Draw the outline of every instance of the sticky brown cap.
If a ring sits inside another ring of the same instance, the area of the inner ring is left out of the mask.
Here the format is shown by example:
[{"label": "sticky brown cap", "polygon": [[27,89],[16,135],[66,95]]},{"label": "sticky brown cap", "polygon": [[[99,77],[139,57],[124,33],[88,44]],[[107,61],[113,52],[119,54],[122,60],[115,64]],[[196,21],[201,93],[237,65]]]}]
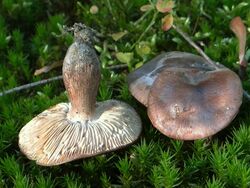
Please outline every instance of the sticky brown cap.
[{"label": "sticky brown cap", "polygon": [[163,53],[159,55],[133,72],[128,75],[127,80],[129,85],[129,89],[132,95],[140,102],[144,105],[147,106],[149,91],[158,75],[162,70],[169,68],[195,68],[201,70],[213,70],[214,68],[209,65],[204,58],[201,57],[196,55],[184,52],[169,52],[167,53]]},{"label": "sticky brown cap", "polygon": [[243,92],[240,80],[235,73],[226,68],[212,71],[204,71],[196,69],[180,69],[172,68],[170,69],[166,69],[160,73],[151,88],[148,101],[148,115],[154,126],[162,133],[172,138],[183,140],[193,140],[207,137],[213,135],[228,125],[236,115],[242,102],[242,96]]},{"label": "sticky brown cap", "polygon": [[69,103],[61,103],[41,113],[22,128],[19,135],[19,146],[21,150],[29,159],[34,160],[40,165],[47,166],[57,165],[81,158],[93,156],[118,149],[134,142],[139,136],[142,128],[140,119],[135,110],[125,103],[114,100],[108,100],[108,101],[97,103],[96,112],[94,116],[91,120],[82,120],[81,118],[74,120],[69,119],[67,115],[71,107]]}]

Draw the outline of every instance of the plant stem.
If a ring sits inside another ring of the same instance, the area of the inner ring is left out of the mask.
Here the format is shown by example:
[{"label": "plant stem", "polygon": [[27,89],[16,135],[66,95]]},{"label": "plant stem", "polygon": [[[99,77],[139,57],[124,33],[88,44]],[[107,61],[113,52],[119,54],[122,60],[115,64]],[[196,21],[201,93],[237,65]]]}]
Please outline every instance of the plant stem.
[{"label": "plant stem", "polygon": [[108,8],[115,22],[117,20],[116,17],[116,16],[113,11],[110,1],[111,0],[106,0]]},{"label": "plant stem", "polygon": [[[62,80],[62,75],[58,75],[60,76],[56,76],[51,78],[38,81],[23,85],[7,90],[0,92],[0,97],[2,96],[16,92],[18,92],[22,90],[33,88],[33,87],[45,84],[58,80]],[[128,67],[128,65],[122,64],[118,65],[113,65],[106,68],[107,69],[112,70],[116,70],[123,69]]]},{"label": "plant stem", "polygon": [[219,69],[219,68],[205,53],[199,46],[192,41],[191,37],[190,37],[178,27],[175,25],[171,26],[186,40],[189,44],[195,48],[198,52],[199,53],[206,59],[209,64],[217,69]]},{"label": "plant stem", "polygon": [[53,81],[60,80],[62,79],[62,75],[54,77],[47,79],[42,80],[35,82],[31,83],[20,86],[4,91],[0,93],[0,97],[11,93],[20,91],[22,90],[31,88],[36,86],[45,84]]},{"label": "plant stem", "polygon": [[146,11],[140,18],[133,23],[135,26],[136,26],[147,17],[147,14],[148,16],[150,12],[151,13],[153,9],[149,9],[151,10]]},{"label": "plant stem", "polygon": [[153,17],[150,22],[146,29],[144,31],[140,36],[136,42],[132,45],[131,50],[135,47],[136,44],[139,43],[144,36],[148,31],[154,24],[158,14],[158,12],[156,11],[153,16]]}]

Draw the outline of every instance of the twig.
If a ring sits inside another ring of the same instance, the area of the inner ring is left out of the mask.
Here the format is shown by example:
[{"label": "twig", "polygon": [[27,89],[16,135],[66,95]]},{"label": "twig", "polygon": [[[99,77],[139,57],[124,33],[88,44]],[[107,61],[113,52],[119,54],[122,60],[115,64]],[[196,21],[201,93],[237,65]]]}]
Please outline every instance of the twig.
[{"label": "twig", "polygon": [[42,80],[35,82],[31,83],[20,86],[4,91],[0,93],[0,97],[4,95],[11,94],[9,93],[17,92],[22,90],[31,88],[36,86],[45,84],[53,81],[60,80],[62,79],[62,75],[54,77],[47,79]]},{"label": "twig", "polygon": [[194,29],[193,27],[192,36],[194,34],[197,28],[199,20],[200,20],[200,16],[198,16],[195,22]]},{"label": "twig", "polygon": [[126,64],[119,64],[117,65],[112,65],[107,67],[107,69],[112,70],[124,69],[128,67],[128,65]]},{"label": "twig", "polygon": [[192,41],[191,37],[190,37],[178,27],[175,25],[171,26],[185,39],[188,43],[196,49],[198,53],[199,53],[206,59],[209,64],[217,69],[218,69],[218,67],[204,52],[199,46]]},{"label": "twig", "polygon": [[[219,68],[205,53],[201,48],[192,41],[191,37],[188,36],[188,35],[175,25],[173,25],[173,27],[186,41],[198,51],[198,53],[200,53],[207,61],[207,62],[217,69],[219,69]],[[243,90],[243,95],[246,99],[250,100],[250,96],[246,90]]]},{"label": "twig", "polygon": [[[0,93],[0,97],[11,93],[17,92],[22,90],[29,89],[33,87],[45,84],[53,81],[60,80],[63,78],[62,75],[58,75],[60,76],[51,77],[53,78],[46,79],[31,83],[23,85],[7,90],[3,91]],[[111,70],[115,70],[127,68],[129,66],[125,64],[121,64],[119,65],[115,65],[107,67],[107,69]]]}]

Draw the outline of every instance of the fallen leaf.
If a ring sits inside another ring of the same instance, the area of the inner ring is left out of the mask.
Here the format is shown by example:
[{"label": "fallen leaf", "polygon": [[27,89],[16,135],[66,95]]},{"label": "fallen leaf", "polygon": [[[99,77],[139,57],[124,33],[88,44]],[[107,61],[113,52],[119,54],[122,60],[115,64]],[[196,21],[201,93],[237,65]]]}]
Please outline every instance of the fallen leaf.
[{"label": "fallen leaf", "polygon": [[175,5],[174,1],[170,0],[158,0],[156,4],[156,8],[159,12],[164,13],[172,11],[172,9],[173,9]]},{"label": "fallen leaf", "polygon": [[55,62],[50,65],[48,65],[36,70],[34,73],[35,76],[37,76],[43,73],[46,73],[53,69],[57,67],[62,66],[63,62],[64,61],[57,61]]},{"label": "fallen leaf", "polygon": [[165,31],[167,31],[172,27],[173,23],[173,18],[172,14],[169,14],[165,16],[162,20],[162,29]]},{"label": "fallen leaf", "polygon": [[247,61],[244,61],[245,52],[246,44],[246,28],[242,21],[240,17],[236,17],[231,20],[230,25],[231,30],[234,32],[239,41],[239,59],[240,65],[247,67],[246,62]]}]

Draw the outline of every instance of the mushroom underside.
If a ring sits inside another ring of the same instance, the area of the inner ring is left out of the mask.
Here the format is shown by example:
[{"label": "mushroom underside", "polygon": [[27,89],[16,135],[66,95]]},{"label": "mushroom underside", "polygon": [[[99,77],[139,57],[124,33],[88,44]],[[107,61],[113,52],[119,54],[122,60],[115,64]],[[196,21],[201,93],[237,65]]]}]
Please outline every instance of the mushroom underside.
[{"label": "mushroom underside", "polygon": [[[151,88],[155,80],[162,71],[168,68],[180,68],[180,69],[184,68],[188,68],[201,70],[206,71],[211,71],[216,69],[209,64],[208,64],[206,60],[203,58],[199,56],[190,53],[182,52],[166,52],[168,53],[163,53],[159,55],[133,72],[129,74],[127,80],[128,80],[129,88],[130,91],[135,98],[144,105],[148,107],[148,96]],[[223,68],[222,64],[220,67]]]},{"label": "mushroom underside", "polygon": [[141,121],[135,110],[128,105],[122,102],[114,100],[109,100],[104,102],[100,102],[96,104],[96,109],[95,114],[91,120],[85,120],[85,119],[74,121],[70,120],[67,115],[71,107],[70,103],[61,103],[43,112],[33,119],[22,128],[19,135],[19,145],[23,153],[30,159],[36,161],[36,163],[45,166],[57,165],[81,158],[93,156],[118,149],[134,142],[139,137],[141,130]]},{"label": "mushroom underside", "polygon": [[164,69],[156,79],[150,90],[148,102],[148,115],[154,126],[164,134],[172,138],[183,140],[193,140],[207,137],[215,134],[228,125],[237,114],[242,101],[242,94],[243,92],[240,80],[236,74],[228,69],[221,69],[213,71],[203,71],[195,69]]}]

